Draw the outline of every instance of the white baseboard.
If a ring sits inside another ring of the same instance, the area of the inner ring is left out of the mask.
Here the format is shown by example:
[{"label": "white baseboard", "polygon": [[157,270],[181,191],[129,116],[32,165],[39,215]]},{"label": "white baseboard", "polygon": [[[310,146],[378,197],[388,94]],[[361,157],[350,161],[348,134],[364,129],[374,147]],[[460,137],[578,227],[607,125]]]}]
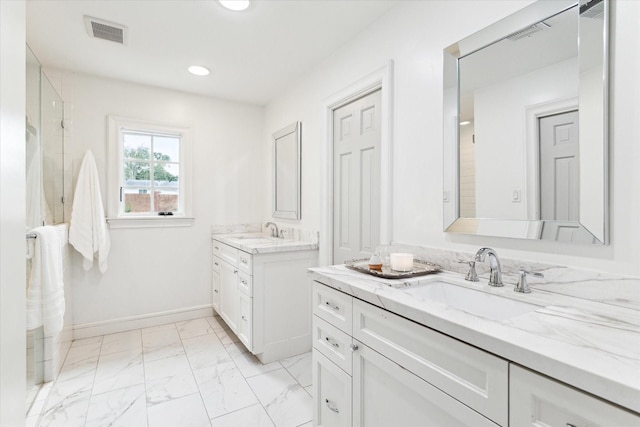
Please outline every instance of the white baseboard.
[{"label": "white baseboard", "polygon": [[191,320],[204,317],[208,317],[213,315],[213,309],[211,305],[203,305],[199,306],[147,314],[91,323],[77,324],[73,326],[73,338],[74,340],[127,331],[137,329],[151,327],[181,321]]}]

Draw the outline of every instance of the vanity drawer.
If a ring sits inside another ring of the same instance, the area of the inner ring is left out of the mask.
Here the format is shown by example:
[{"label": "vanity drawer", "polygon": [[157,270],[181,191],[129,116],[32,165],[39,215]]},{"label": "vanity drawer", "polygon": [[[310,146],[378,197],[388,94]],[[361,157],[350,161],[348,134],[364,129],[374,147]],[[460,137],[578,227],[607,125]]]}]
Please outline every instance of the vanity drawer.
[{"label": "vanity drawer", "polygon": [[237,261],[237,256],[238,250],[230,246],[215,240],[213,242],[213,255],[223,260],[228,262],[236,267]]},{"label": "vanity drawer", "polygon": [[500,358],[394,314],[354,298],[353,305],[353,337],[389,358],[426,381],[500,425],[508,425],[508,362]]},{"label": "vanity drawer", "polygon": [[240,271],[242,271],[250,275],[252,274],[252,255],[243,251],[239,250],[237,252],[237,265]]},{"label": "vanity drawer", "polygon": [[242,271],[238,271],[238,289],[243,293],[249,297],[252,297],[252,277],[246,273]]},{"label": "vanity drawer", "polygon": [[320,352],[344,371],[351,376],[352,373],[352,350],[351,346],[353,342],[352,337],[318,317],[314,315],[313,322],[313,345],[316,350]]},{"label": "vanity drawer", "polygon": [[219,257],[215,256],[214,255],[213,260],[212,267],[213,271],[218,272],[220,272],[221,259]]},{"label": "vanity drawer", "polygon": [[317,316],[351,336],[352,330],[352,297],[318,282],[314,282],[313,287],[313,313]]}]

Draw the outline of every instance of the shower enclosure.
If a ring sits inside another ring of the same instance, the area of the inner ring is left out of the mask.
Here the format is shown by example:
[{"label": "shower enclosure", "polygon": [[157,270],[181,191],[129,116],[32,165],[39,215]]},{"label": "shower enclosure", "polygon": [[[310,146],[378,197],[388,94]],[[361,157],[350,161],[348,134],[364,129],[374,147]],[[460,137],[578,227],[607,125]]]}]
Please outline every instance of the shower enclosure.
[{"label": "shower enclosure", "polygon": [[[27,252],[33,243],[29,241],[29,230],[42,225],[52,225],[65,222],[64,197],[64,145],[63,122],[63,101],[42,71],[42,67],[33,53],[27,45],[26,84],[26,132],[25,136],[26,150],[26,222]],[[27,399],[26,406],[27,412],[35,399],[39,389],[45,378],[45,360],[43,327],[27,331],[27,347],[26,351],[27,365]],[[27,262],[27,279],[30,273],[30,262]]]}]

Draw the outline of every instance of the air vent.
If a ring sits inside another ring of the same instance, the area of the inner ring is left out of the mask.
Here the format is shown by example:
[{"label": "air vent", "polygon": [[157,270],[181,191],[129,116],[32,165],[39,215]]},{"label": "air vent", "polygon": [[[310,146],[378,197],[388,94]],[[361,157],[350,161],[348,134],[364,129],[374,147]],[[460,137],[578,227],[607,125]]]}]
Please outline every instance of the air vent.
[{"label": "air vent", "polygon": [[536,33],[545,29],[550,28],[550,26],[544,22],[540,22],[536,24],[516,32],[506,37],[507,40],[516,41],[526,37],[528,37]]},{"label": "air vent", "polygon": [[125,45],[127,40],[127,27],[123,25],[88,16],[85,16],[85,27],[90,37],[97,38]]},{"label": "air vent", "polygon": [[604,15],[604,2],[601,0],[589,0],[585,4],[580,5],[580,16],[583,17],[595,19],[603,19]]}]

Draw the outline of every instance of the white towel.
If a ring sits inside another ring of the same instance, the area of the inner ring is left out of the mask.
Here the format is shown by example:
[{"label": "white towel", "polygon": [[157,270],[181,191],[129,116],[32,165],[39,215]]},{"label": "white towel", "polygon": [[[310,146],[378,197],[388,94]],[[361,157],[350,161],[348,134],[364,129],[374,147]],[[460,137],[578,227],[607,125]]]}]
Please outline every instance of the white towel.
[{"label": "white towel", "polygon": [[107,260],[110,248],[110,238],[103,207],[96,164],[92,153],[89,149],[85,155],[81,165],[75,191],[69,230],[69,242],[83,257],[83,268],[88,271],[93,265],[94,254],[97,254],[99,269],[103,274],[106,270],[108,265]]},{"label": "white towel", "polygon": [[30,233],[35,233],[36,237],[34,244],[35,248],[31,261],[31,268],[27,292],[27,329],[34,329],[44,325],[44,337],[54,336],[62,330],[65,307],[61,242],[59,236],[59,232],[51,226],[33,228]]}]

